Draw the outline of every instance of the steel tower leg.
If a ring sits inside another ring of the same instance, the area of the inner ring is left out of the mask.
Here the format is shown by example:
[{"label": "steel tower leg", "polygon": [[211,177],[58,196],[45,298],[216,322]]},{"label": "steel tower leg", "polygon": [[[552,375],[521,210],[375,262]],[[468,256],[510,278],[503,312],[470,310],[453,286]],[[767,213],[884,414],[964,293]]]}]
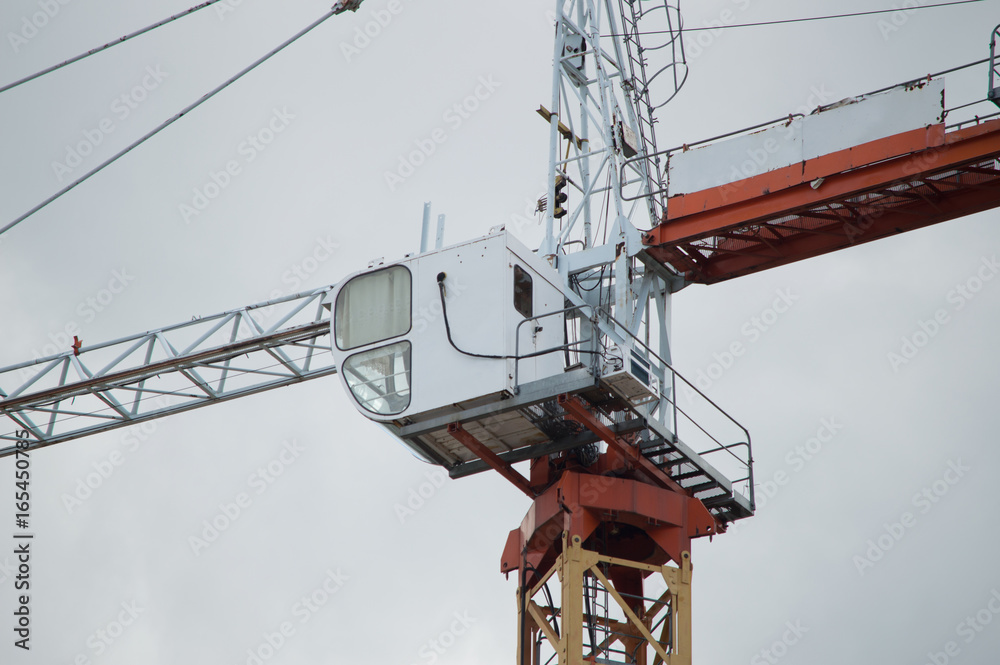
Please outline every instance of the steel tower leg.
[{"label": "steel tower leg", "polygon": [[[648,564],[604,555],[584,548],[580,536],[567,537],[564,531],[562,538],[563,552],[532,586],[518,590],[518,665],[543,665],[557,656],[558,665],[583,665],[587,663],[617,663],[639,665],[691,665],[691,568],[689,552],[683,553],[680,567]],[[646,577],[662,580],[667,589],[655,597],[648,597],[644,591]],[[555,598],[546,588],[557,580],[561,588],[559,607],[549,605]]]},{"label": "steel tower leg", "polygon": [[691,665],[691,540],[719,532],[719,525],[704,504],[681,488],[673,489],[648,482],[651,472],[628,464],[619,454],[611,451],[601,454],[589,470],[556,470],[553,465],[574,464],[569,458],[533,461],[531,484],[542,488],[519,528],[510,532],[501,561],[501,572],[519,574],[517,665],[582,665],[586,663],[633,665]]}]

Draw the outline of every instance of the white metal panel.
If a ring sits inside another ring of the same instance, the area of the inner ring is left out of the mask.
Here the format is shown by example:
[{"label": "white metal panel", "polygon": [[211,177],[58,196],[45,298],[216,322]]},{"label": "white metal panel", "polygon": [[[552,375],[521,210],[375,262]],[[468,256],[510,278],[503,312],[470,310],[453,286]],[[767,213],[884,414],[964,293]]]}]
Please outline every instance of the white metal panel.
[{"label": "white metal panel", "polygon": [[944,79],[936,79],[911,88],[897,88],[807,117],[803,123],[803,159],[810,159],[879,139],[942,122],[944,109]]},{"label": "white metal panel", "polygon": [[684,194],[719,186],[757,175],[802,161],[801,121],[787,126],[774,127],[749,134],[671,154],[668,159],[668,195]]},{"label": "white metal panel", "polygon": [[504,318],[502,304],[504,293],[502,277],[505,271],[506,250],[502,236],[494,236],[420,256],[410,261],[414,272],[414,327],[409,337],[413,345],[414,399],[407,414],[418,414],[504,390],[506,386],[506,367],[503,361],[468,356],[456,351],[448,341],[436,275],[446,272],[445,286],[447,313],[453,340],[456,346],[466,352],[484,355],[504,355],[505,349]]},{"label": "white metal panel", "polygon": [[944,109],[944,79],[936,79],[915,86],[898,88],[843,103],[839,106],[784,124],[673,154],[668,157],[668,192],[670,196],[690,193],[724,185],[882,138],[942,122]]},{"label": "white metal panel", "polygon": [[[513,265],[518,264],[533,275],[533,317],[564,309],[565,297],[559,285],[559,273],[509,234],[507,240],[508,252],[508,273],[506,281],[508,288],[505,309],[509,317],[508,334],[509,356],[518,353],[522,355],[554,348],[564,344],[563,315],[543,317],[537,323],[529,322],[520,326],[520,344],[516,346],[513,334],[518,333],[517,324],[524,318],[513,307]],[[560,351],[518,361],[517,379],[521,384],[555,375],[564,372],[564,354]],[[514,390],[514,360],[508,361],[508,390]],[[541,331],[535,332],[536,327],[540,327]]]}]

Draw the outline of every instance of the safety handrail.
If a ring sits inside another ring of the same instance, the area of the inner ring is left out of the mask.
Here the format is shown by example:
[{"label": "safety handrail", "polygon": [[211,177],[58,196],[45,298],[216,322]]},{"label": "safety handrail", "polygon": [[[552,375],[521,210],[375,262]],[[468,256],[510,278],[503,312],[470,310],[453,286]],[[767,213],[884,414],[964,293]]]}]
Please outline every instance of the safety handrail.
[{"label": "safety handrail", "polygon": [[990,55],[989,82],[987,94],[987,99],[1000,106],[1000,91],[996,85],[997,79],[1000,79],[1000,62],[997,61],[996,52],[997,39],[1000,34],[1000,24],[994,30],[991,36],[990,49]]},{"label": "safety handrail", "polygon": [[[664,372],[670,372],[671,396],[665,395],[661,388],[657,390],[659,396],[671,406],[673,417],[673,429],[674,443],[679,441],[679,420],[678,415],[682,416],[717,446],[707,451],[697,451],[698,455],[703,456],[724,451],[740,465],[747,469],[747,476],[730,480],[734,484],[749,480],[748,497],[752,509],[755,504],[754,493],[752,443],[749,431],[732,416],[718,405],[695,385],[681,374],[605,309],[584,304],[569,307],[526,318],[519,322],[515,329],[514,380],[513,392],[519,395],[519,364],[520,360],[568,349],[592,340],[587,339],[570,342],[524,355],[520,355],[520,329],[524,324],[546,318],[583,310],[592,310],[591,319],[600,329],[602,317],[609,324],[614,324],[618,330],[631,339],[663,368]],[[677,382],[678,378],[744,434],[746,440],[725,444],[709,432],[691,415],[678,405]],[[747,446],[747,455],[745,459],[734,453],[732,448]],[[604,334],[608,334],[608,330],[599,330]]]},{"label": "safety handrail", "polygon": [[521,326],[530,321],[537,321],[540,319],[567,313],[572,311],[579,310],[586,308],[593,310],[593,306],[586,305],[577,305],[551,312],[526,318],[519,322],[515,329],[514,380],[513,392],[516,396],[520,392],[519,375],[519,364],[520,360],[543,355],[569,349],[575,345],[580,344],[588,340],[579,340],[575,342],[563,344],[556,347],[534,352],[521,356],[519,350],[520,332]]},{"label": "safety handrail", "polygon": [[739,135],[744,133],[782,123],[792,123],[796,117],[806,117],[802,113],[792,113],[785,116],[749,127],[744,128],[691,143],[687,143],[668,149],[663,150],[647,155],[638,155],[623,162],[620,168],[619,188],[621,190],[622,200],[633,201],[666,192],[669,188],[665,185],[656,191],[631,197],[625,196],[623,189],[626,180],[625,169],[632,163],[670,154],[677,151],[685,151],[694,147]]},{"label": "safety handrail", "polygon": [[[657,360],[665,370],[669,370],[671,374],[671,398],[661,394],[672,406],[674,415],[673,422],[675,437],[679,437],[679,422],[677,418],[678,412],[722,449],[729,453],[738,463],[748,467],[749,497],[752,509],[755,504],[754,496],[752,443],[749,431],[733,417],[682,375],[672,366],[604,309],[599,309],[599,313],[615,324],[618,328],[642,347],[649,355]],[[725,445],[701,426],[694,418],[678,406],[677,399],[676,378],[682,381],[727,419],[744,433],[746,441]],[[745,444],[747,448],[747,459],[743,460],[728,448]],[[714,449],[710,452],[719,452],[719,449]],[[699,455],[709,454],[700,451]],[[740,479],[732,482],[738,482],[745,479]]]},{"label": "safety handrail", "polygon": [[[625,196],[624,185],[629,184],[625,176],[625,169],[634,163],[670,154],[680,150],[684,150],[784,122],[791,122],[797,117],[806,117],[801,113],[794,113],[783,117],[709,138],[649,154],[641,154],[624,161],[620,168],[619,189],[623,200],[632,201],[668,192],[668,187],[666,183],[658,190],[639,194],[635,196]],[[1000,82],[1000,64],[996,56],[997,37],[1000,36],[1000,25],[993,32],[990,48],[990,57],[968,63],[861,94],[858,98],[871,96],[897,88],[916,85],[924,81],[986,63],[990,63],[988,100],[1000,105],[1000,91],[994,96],[995,82]],[[979,117],[975,120],[964,121],[947,127],[949,129],[1000,114]]]}]

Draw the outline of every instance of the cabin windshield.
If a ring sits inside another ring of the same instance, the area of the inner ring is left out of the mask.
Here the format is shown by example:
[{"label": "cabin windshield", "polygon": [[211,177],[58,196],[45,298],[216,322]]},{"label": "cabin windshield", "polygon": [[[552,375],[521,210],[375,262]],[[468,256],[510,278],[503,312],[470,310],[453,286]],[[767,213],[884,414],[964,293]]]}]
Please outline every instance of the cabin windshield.
[{"label": "cabin windshield", "polygon": [[411,276],[409,270],[401,265],[380,270],[352,278],[341,290],[336,300],[334,327],[337,347],[343,351],[383,341],[407,333],[411,326]]},{"label": "cabin windshield", "polygon": [[353,395],[364,409],[380,415],[393,415],[403,412],[410,404],[411,344],[404,341],[353,355],[344,362],[342,369],[347,383]]}]

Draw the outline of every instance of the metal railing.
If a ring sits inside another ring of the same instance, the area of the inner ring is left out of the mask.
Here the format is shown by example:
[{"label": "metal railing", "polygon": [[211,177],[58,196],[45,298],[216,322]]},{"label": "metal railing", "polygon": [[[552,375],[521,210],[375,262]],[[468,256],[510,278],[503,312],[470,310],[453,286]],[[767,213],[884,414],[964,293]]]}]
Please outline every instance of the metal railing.
[{"label": "metal railing", "polygon": [[987,95],[987,99],[1000,106],[1000,89],[998,89],[997,83],[1000,78],[1000,64],[996,56],[996,51],[997,39],[1000,34],[1000,24],[994,30],[991,36],[989,66],[989,79]]},{"label": "metal railing", "polygon": [[[797,113],[791,113],[786,116],[722,134],[709,138],[663,150],[649,155],[640,155],[629,159],[623,162],[620,168],[620,187],[624,187],[626,183],[625,169],[633,163],[656,157],[665,156],[669,159],[670,154],[680,151],[686,151],[694,147],[700,146],[764,128],[778,125],[782,123],[791,123],[797,118],[803,118],[805,114]],[[669,194],[668,182],[663,182],[660,189],[633,197],[626,197],[623,190],[621,194],[624,201],[633,201],[646,196],[652,196],[660,194]],[[669,164],[667,169],[669,173]]]},{"label": "metal railing", "polygon": [[[806,117],[801,113],[793,113],[786,116],[695,142],[685,144],[651,154],[638,155],[623,162],[620,168],[619,188],[621,189],[622,200],[633,201],[644,197],[665,194],[669,195],[668,182],[662,182],[659,189],[631,197],[624,195],[624,188],[628,183],[625,172],[627,167],[639,170],[634,164],[654,158],[665,156],[669,159],[671,154],[779,124],[791,122],[797,118]],[[989,81],[987,98],[947,110],[944,114],[985,101],[991,101],[1000,107],[1000,61],[997,57],[996,47],[1000,31],[1000,25],[993,31],[990,46],[990,58],[985,58],[868,92],[855,96],[860,99],[901,87],[917,85],[925,81],[987,63],[989,63]],[[977,117],[946,126],[946,130],[956,128],[1000,115],[1000,112]],[[817,110],[822,110],[827,107],[820,106]]]},{"label": "metal railing", "polygon": [[[639,413],[646,418],[655,418],[672,433],[674,444],[680,442],[680,422],[682,418],[710,442],[705,449],[693,451],[700,457],[724,455],[738,468],[745,469],[745,475],[728,479],[735,486],[747,482],[747,491],[744,495],[749,501],[752,510],[755,504],[752,445],[749,431],[638,337],[606,310],[588,305],[577,305],[523,319],[515,328],[515,344],[514,393],[519,394],[519,364],[521,360],[566,350],[594,341],[594,337],[566,343],[524,355],[520,354],[520,332],[523,325],[546,318],[589,309],[593,313],[588,318],[594,326],[598,335],[613,338],[624,333],[625,339],[643,352],[647,359],[656,361],[655,369],[659,382],[656,405],[646,413]],[[696,417],[679,405],[678,386],[685,386],[743,434],[745,440],[726,444],[706,429]],[[747,449],[745,457],[733,452],[743,447]],[[666,403],[667,409],[657,418],[656,413]],[[600,351],[586,350],[596,356],[604,356]],[[670,389],[669,394],[664,392],[663,387],[669,383]],[[595,362],[595,375],[600,375]],[[622,363],[628,362],[628,358],[622,357]]]},{"label": "metal railing", "polygon": [[[540,356],[561,351],[571,350],[576,346],[592,340],[587,339],[569,342],[542,350],[529,353],[522,356],[519,349],[521,326],[530,321],[536,322],[541,319],[583,309],[595,309],[589,305],[578,305],[523,319],[515,328],[514,382],[513,391],[515,395],[520,394],[519,373],[519,365],[521,360]],[[578,353],[591,351],[574,350]]]},{"label": "metal railing", "polygon": [[[645,343],[631,332],[608,312],[602,309],[598,312],[616,326],[619,332],[623,332],[645,351],[649,358],[655,359],[662,369],[665,378],[669,371],[671,388],[669,397],[660,390],[661,400],[669,404],[672,417],[670,424],[660,421],[672,431],[676,441],[680,439],[679,414],[691,423],[694,427],[715,444],[711,449],[694,451],[701,457],[725,452],[741,467],[746,468],[747,476],[729,479],[734,485],[745,481],[748,485],[748,492],[745,496],[750,502],[752,509],[755,504],[754,489],[752,445],[749,431],[733,417],[682,375]],[[678,405],[678,379],[743,433],[747,440],[725,444],[709,432],[691,415]],[[734,453],[732,449],[744,446],[747,450],[746,458],[742,458]],[[657,409],[653,409],[649,415],[653,415]]]}]

